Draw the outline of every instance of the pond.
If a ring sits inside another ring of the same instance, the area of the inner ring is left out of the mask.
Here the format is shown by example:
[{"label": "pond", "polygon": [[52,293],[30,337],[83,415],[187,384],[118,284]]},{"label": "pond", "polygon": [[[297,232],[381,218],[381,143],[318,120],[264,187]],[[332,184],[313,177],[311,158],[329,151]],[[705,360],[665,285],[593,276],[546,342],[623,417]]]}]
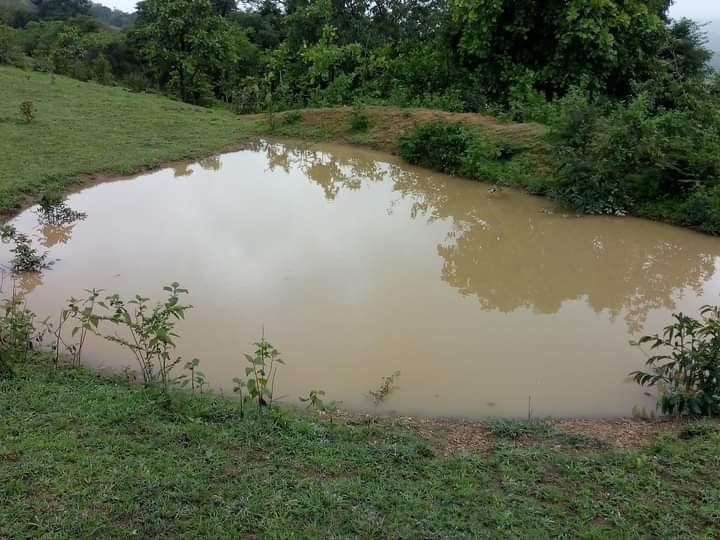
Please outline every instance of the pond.
[{"label": "pond", "polygon": [[[56,316],[69,296],[80,296],[87,287],[159,298],[163,286],[175,281],[189,289],[193,308],[179,327],[178,352],[187,359],[197,356],[213,388],[231,392],[233,377],[244,375],[245,357],[262,333],[280,350],[287,364],[279,370],[275,393],[293,405],[311,389],[322,389],[346,409],[440,416],[525,416],[590,417],[621,416],[654,409],[654,399],[627,379],[627,373],[642,366],[644,353],[628,344],[638,334],[659,332],[676,310],[694,314],[702,304],[718,302],[720,241],[676,227],[633,218],[577,217],[553,212],[548,200],[407,166],[387,154],[336,145],[261,141],[237,152],[89,187],[68,197],[69,207],[88,214],[85,220],[61,226],[42,225],[34,208],[24,212],[13,221],[20,232],[31,234],[57,263],[40,275],[22,275],[17,285],[39,317]],[[118,369],[135,361],[114,344],[91,338],[83,358],[88,364]],[[398,370],[397,387],[378,408],[371,403],[367,393]],[[10,261],[9,246],[0,244],[0,264]]]}]

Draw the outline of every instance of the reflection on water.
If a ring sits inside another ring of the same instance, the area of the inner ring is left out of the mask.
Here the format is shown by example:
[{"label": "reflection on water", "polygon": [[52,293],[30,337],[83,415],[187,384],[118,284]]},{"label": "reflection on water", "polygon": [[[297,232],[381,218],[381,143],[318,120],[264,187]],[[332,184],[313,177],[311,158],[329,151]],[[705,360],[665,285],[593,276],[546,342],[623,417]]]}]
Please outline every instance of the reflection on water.
[{"label": "reflection on water", "polygon": [[219,156],[211,156],[199,160],[198,163],[201,168],[207,171],[219,171],[221,168],[221,161]]},{"label": "reflection on water", "polygon": [[522,205],[516,194],[505,191],[482,197],[464,195],[460,192],[480,191],[472,184],[458,185],[458,179],[429,174],[425,171],[353,157],[343,157],[313,149],[298,149],[279,144],[264,144],[256,146],[266,152],[270,170],[299,168],[322,188],[328,200],[333,200],[341,190],[357,190],[365,182],[392,178],[395,192],[411,202],[410,214],[413,219],[444,220],[453,224],[443,241],[436,246],[443,261],[441,278],[462,294],[476,296],[484,309],[511,312],[520,307],[531,308],[535,313],[550,314],[558,311],[564,301],[583,297],[596,313],[606,309],[613,319],[622,312],[632,334],[640,331],[650,310],[661,308],[675,310],[677,290],[688,288],[702,294],[702,284],[713,275],[720,247],[715,241],[680,229],[661,227],[651,222],[607,218],[547,217],[541,205],[548,202],[527,197]]},{"label": "reflection on water", "polygon": [[31,293],[43,283],[42,274],[38,273],[28,272],[16,277],[14,282],[16,288],[15,293],[21,297],[25,297]]},{"label": "reflection on water", "polygon": [[40,241],[41,245],[47,248],[51,248],[59,244],[65,244],[70,240],[75,223],[59,225],[41,225],[39,230]]},{"label": "reflection on water", "polygon": [[[372,408],[366,394],[387,375],[400,370],[399,387],[385,407],[409,414],[465,415],[526,415],[529,396],[536,414],[600,416],[630,414],[635,406],[652,407],[652,401],[624,378],[644,360],[627,342],[634,334],[659,331],[674,309],[693,313],[703,303],[716,302],[720,283],[716,268],[719,240],[676,228],[637,219],[567,217],[546,211],[548,201],[508,191],[489,193],[486,185],[408,167],[388,155],[330,145],[260,143],[246,150],[126,180],[95,186],[71,197],[70,205],[89,213],[86,221],[60,227],[41,226],[29,211],[14,221],[22,232],[32,232],[61,261],[41,277],[24,276],[20,287],[41,316],[56,313],[65,298],[93,286],[126,294],[158,292],[165,283],[176,280],[191,290],[194,309],[182,325],[181,353],[202,358],[204,371],[217,388],[227,388],[244,367],[241,358],[264,326],[289,363],[277,383],[289,402],[317,387],[352,408]],[[118,366],[131,363],[107,343],[96,342],[89,349],[96,362]],[[4,246],[0,246],[0,264],[8,256]]]},{"label": "reflection on water", "polygon": [[174,176],[175,178],[189,176],[193,174],[193,169],[189,163],[180,163],[176,164],[172,167]]}]

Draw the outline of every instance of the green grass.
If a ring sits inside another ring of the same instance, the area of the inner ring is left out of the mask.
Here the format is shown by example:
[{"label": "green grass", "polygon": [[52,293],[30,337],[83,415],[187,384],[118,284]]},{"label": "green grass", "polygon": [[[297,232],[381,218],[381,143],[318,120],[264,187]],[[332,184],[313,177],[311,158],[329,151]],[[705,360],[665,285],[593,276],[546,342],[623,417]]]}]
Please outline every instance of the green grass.
[{"label": "green grass", "polygon": [[[21,370],[15,379],[0,383],[0,538],[242,538],[247,534],[263,538],[634,538],[647,537],[718,538],[720,530],[720,436],[714,425],[684,431],[681,439],[666,436],[643,451],[622,451],[577,445],[571,449],[544,443],[544,437],[558,434],[536,422],[529,426],[494,424],[501,436],[490,454],[437,458],[428,443],[400,425],[331,423],[290,412],[240,419],[237,402],[217,397],[178,395],[170,409],[149,390],[77,371],[53,373],[42,368]],[[520,448],[504,437],[518,431],[535,433],[537,440]]]},{"label": "green grass", "polygon": [[[205,155],[240,142],[252,128],[252,122],[240,122],[237,116],[223,110],[213,110],[191,106],[154,95],[133,93],[120,87],[107,87],[58,76],[53,85],[48,74],[23,71],[0,66],[0,215],[7,215],[48,186],[66,187],[82,175],[101,172],[129,173],[155,166],[165,161]],[[30,124],[23,123],[19,105],[26,100],[32,100],[37,108],[36,119]]]}]

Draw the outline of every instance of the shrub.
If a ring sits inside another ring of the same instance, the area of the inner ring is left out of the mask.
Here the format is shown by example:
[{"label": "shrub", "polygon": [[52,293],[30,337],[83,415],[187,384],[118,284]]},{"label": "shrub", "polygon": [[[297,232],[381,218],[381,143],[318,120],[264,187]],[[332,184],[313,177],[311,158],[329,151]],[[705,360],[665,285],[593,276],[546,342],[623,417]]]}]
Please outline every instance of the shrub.
[{"label": "shrub", "polygon": [[311,390],[307,396],[298,398],[301,402],[306,404],[306,409],[313,409],[319,412],[326,413],[331,415],[338,409],[338,405],[342,402],[334,401],[325,401],[325,392],[322,390]]},{"label": "shrub", "polygon": [[20,104],[19,108],[22,116],[25,123],[29,124],[34,120],[35,116],[36,109],[34,103],[28,100],[29,101],[24,101]]},{"label": "shrub", "polygon": [[637,194],[633,188],[644,180],[637,175],[652,173],[653,149],[656,141],[654,121],[649,117],[647,99],[640,97],[627,106],[620,105],[606,116],[600,108],[583,97],[572,96],[564,102],[557,124],[553,128],[552,136],[556,144],[557,170],[558,182],[553,192],[555,198],[570,204],[583,213],[598,214],[624,214],[635,205]]},{"label": "shrub", "polygon": [[698,96],[687,109],[669,111],[658,107],[652,95],[640,94],[628,102],[608,106],[594,102],[577,93],[572,93],[560,102],[551,135],[555,148],[557,182],[551,194],[557,199],[570,204],[584,213],[607,214],[625,213],[632,210],[653,214],[650,208],[664,204],[666,208],[676,208],[675,215],[664,212],[660,214],[709,232],[718,231],[717,196],[716,186],[720,183],[720,123],[711,94]]},{"label": "shrub", "polygon": [[299,123],[302,119],[302,114],[298,111],[288,111],[283,115],[282,120],[282,124],[287,125],[293,125]]},{"label": "shrub", "polygon": [[39,207],[36,213],[41,224],[55,226],[74,223],[75,222],[84,220],[87,216],[85,213],[72,210],[66,203],[64,196],[59,192],[50,190],[43,193],[38,204]]},{"label": "shrub", "polygon": [[230,97],[234,111],[239,114],[251,113],[261,111],[266,100],[265,99],[265,94],[258,84],[253,81],[247,81],[233,91]]},{"label": "shrub", "polygon": [[43,269],[48,268],[52,263],[47,261],[47,252],[40,253],[37,249],[33,247],[30,238],[24,234],[15,234],[13,238],[15,245],[10,251],[15,254],[11,262],[12,271],[15,273],[30,272],[39,272]]},{"label": "shrub", "polygon": [[391,376],[383,377],[382,384],[377,389],[369,391],[369,397],[373,402],[375,406],[377,406],[384,402],[391,393],[398,389],[397,382],[401,374],[400,371],[395,371]]},{"label": "shrub", "polygon": [[363,132],[368,130],[370,126],[370,119],[368,115],[364,110],[360,109],[356,109],[351,112],[350,118],[350,127],[351,131],[356,132]]},{"label": "shrub", "polygon": [[498,180],[502,174],[500,170],[502,166],[498,162],[503,161],[510,158],[514,152],[508,145],[501,145],[480,133],[473,134],[468,144],[466,153],[463,157],[463,161],[460,173],[466,176],[483,180]]},{"label": "shrub", "polygon": [[701,185],[696,187],[691,193],[681,208],[681,214],[679,218],[682,223],[688,226],[694,227],[704,232],[714,234],[720,234],[720,184],[708,188]]},{"label": "shrub", "polygon": [[20,46],[20,36],[17,30],[4,24],[0,20],[0,64],[7,64],[22,68],[24,67],[25,61],[22,50]]},{"label": "shrub", "polygon": [[8,242],[15,238],[17,234],[17,230],[13,225],[9,224],[0,225],[0,240],[4,243]]},{"label": "shrub", "polygon": [[260,341],[255,343],[256,350],[253,357],[246,353],[245,357],[249,365],[245,370],[246,380],[237,377],[232,380],[235,384],[234,392],[239,394],[241,401],[244,401],[243,388],[245,388],[249,399],[257,403],[259,411],[263,406],[271,407],[273,403],[275,379],[278,365],[284,365],[279,352],[272,344],[265,339],[264,334]]},{"label": "shrub", "polygon": [[675,322],[665,328],[662,335],[643,336],[635,345],[641,346],[649,343],[651,350],[659,353],[650,356],[646,362],[649,371],[636,371],[629,374],[639,385],[650,387],[658,387],[661,393],[658,400],[658,406],[663,413],[681,415],[717,415],[720,411],[720,306],[703,306],[700,319],[695,319],[681,313],[673,315]]},{"label": "shrub", "polygon": [[112,82],[112,67],[107,57],[101,52],[92,62],[90,67],[92,74],[92,79],[100,84],[107,85]]},{"label": "shrub", "polygon": [[[174,381],[171,372],[183,359],[174,356],[176,332],[175,325],[178,320],[184,319],[185,312],[193,306],[181,304],[181,297],[189,292],[181,288],[177,282],[163,288],[167,296],[166,300],[151,306],[150,299],[137,295],[131,300],[124,300],[117,294],[109,295],[103,300],[99,300],[99,290],[88,290],[89,297],[79,300],[71,299],[69,306],[65,311],[78,321],[78,325],[73,331],[73,335],[80,331],[81,343],[87,332],[92,332],[129,350],[136,359],[145,384],[149,386],[160,383],[162,391],[168,396],[169,387]],[[119,331],[110,334],[103,335],[100,330],[100,322],[114,324]],[[107,316],[95,311],[97,306],[110,312]]]},{"label": "shrub", "polygon": [[397,144],[400,156],[410,163],[438,170],[452,174],[456,174],[461,171],[463,160],[469,144],[469,138],[465,128],[460,124],[438,119],[426,123],[418,124],[398,139]]},{"label": "shrub", "polygon": [[14,291],[10,298],[3,300],[0,315],[0,379],[12,377],[14,370],[14,365],[20,362],[26,362],[33,349],[33,342],[37,339],[34,325],[35,314],[27,308]]},{"label": "shrub", "polygon": [[547,123],[551,118],[553,114],[553,104],[548,102],[545,96],[535,88],[535,78],[533,74],[528,72],[518,78],[515,84],[510,87],[507,99],[510,119],[519,122],[536,122]]},{"label": "shrub", "polygon": [[181,387],[189,387],[194,394],[197,388],[202,395],[204,387],[208,386],[207,378],[203,372],[199,370],[200,360],[195,358],[184,365],[184,368],[189,374],[184,374],[178,377],[175,382]]}]

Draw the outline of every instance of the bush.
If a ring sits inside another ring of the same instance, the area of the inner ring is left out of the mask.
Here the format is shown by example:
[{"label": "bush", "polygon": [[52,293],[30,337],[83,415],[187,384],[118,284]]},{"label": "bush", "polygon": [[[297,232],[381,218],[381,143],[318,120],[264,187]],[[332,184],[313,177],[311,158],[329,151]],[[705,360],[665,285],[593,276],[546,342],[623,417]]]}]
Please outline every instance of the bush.
[{"label": "bush", "polygon": [[701,310],[701,319],[695,319],[681,313],[673,315],[675,322],[665,328],[662,335],[643,336],[637,343],[638,346],[649,343],[652,351],[658,351],[645,362],[650,371],[636,371],[630,374],[639,385],[650,387],[658,387],[661,393],[658,399],[658,406],[664,414],[689,415],[716,415],[720,413],[720,307],[712,306],[704,306]]},{"label": "bush", "polygon": [[469,137],[465,127],[457,123],[452,123],[442,120],[435,120],[422,124],[417,124],[405,134],[398,138],[397,144],[400,156],[409,163],[453,174],[461,172],[465,155],[469,145]]},{"label": "bush", "polygon": [[554,111],[553,103],[549,103],[543,94],[535,88],[536,81],[533,73],[527,73],[523,76],[519,77],[516,83],[510,87],[508,94],[508,113],[511,120],[518,122],[537,122],[546,123],[550,121]]},{"label": "bush", "polygon": [[38,340],[34,326],[35,314],[26,308],[23,301],[13,292],[11,298],[3,300],[0,306],[0,379],[12,377],[14,370],[14,366],[27,361],[33,350],[33,343]]},{"label": "bush", "polygon": [[652,208],[675,208],[673,212],[663,211],[659,215],[710,232],[719,232],[720,201],[716,186],[720,185],[720,121],[713,96],[709,93],[697,95],[691,108],[668,111],[658,106],[652,96],[641,94],[629,102],[608,106],[594,102],[577,93],[572,93],[560,102],[551,134],[555,149],[557,183],[552,192],[555,198],[585,213],[602,214],[620,214],[632,211],[650,215],[658,215]]},{"label": "bush", "polygon": [[643,178],[637,178],[638,174],[645,175],[652,173],[653,150],[656,142],[656,131],[653,119],[649,116],[647,99],[640,97],[627,106],[619,105],[607,115],[598,105],[589,102],[585,97],[574,95],[563,101],[557,123],[553,127],[552,137],[555,143],[558,182],[552,194],[559,200],[570,204],[582,213],[599,214],[623,214],[633,208],[637,199],[635,186],[642,183]]},{"label": "bush", "polygon": [[14,29],[0,22],[0,64],[7,64],[19,67],[23,67],[25,63],[21,47],[19,45],[18,32]]},{"label": "bush", "polygon": [[472,133],[463,160],[463,164],[460,172],[467,177],[483,180],[506,182],[507,162],[518,153],[518,148],[506,143],[493,140],[482,133]]},{"label": "bush", "polygon": [[714,234],[720,234],[720,184],[709,188],[701,185],[696,187],[685,202],[681,209],[680,220],[684,225],[694,227],[704,232]]},{"label": "bush", "polygon": [[368,130],[370,126],[370,119],[367,113],[362,109],[356,109],[351,112],[350,118],[350,127],[351,131],[356,132],[364,132]]},{"label": "bush", "polygon": [[282,118],[282,124],[287,125],[291,125],[299,123],[302,119],[302,114],[298,111],[289,111],[284,114]]},{"label": "bush", "polygon": [[34,120],[35,116],[36,109],[34,103],[31,101],[23,101],[19,107],[21,114],[25,123],[30,123]]}]

